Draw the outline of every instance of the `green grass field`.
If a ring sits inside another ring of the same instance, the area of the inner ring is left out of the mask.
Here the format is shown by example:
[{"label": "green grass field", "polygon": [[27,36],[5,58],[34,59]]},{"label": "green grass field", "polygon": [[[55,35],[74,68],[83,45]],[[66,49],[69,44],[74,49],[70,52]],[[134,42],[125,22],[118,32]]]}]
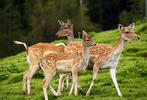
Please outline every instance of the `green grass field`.
[{"label": "green grass field", "polygon": [[[57,100],[111,100],[147,100],[147,24],[136,25],[134,31],[139,35],[144,34],[139,41],[129,41],[126,45],[121,55],[119,63],[117,67],[117,76],[118,84],[123,95],[123,97],[118,97],[117,94],[115,87],[109,74],[109,70],[107,69],[100,69],[98,74],[97,79],[91,91],[91,95],[89,96],[85,96],[85,94],[89,87],[92,79],[92,71],[87,70],[80,73],[79,78],[79,83],[82,87],[83,89],[83,93],[78,96],[68,96],[68,92],[66,91],[61,94],[63,95],[59,97],[55,97],[48,88],[48,96],[50,100],[56,99]],[[41,70],[36,73],[33,77],[32,81],[31,82],[31,95],[23,95],[22,92],[22,83],[23,72],[27,70],[29,67],[26,61],[26,54],[27,53],[23,52],[13,56],[9,57],[0,59],[0,100],[43,100],[44,98],[42,87],[42,80],[44,76]],[[115,30],[111,30],[98,33],[100,34],[94,32],[90,32],[89,34],[94,37],[95,42],[100,43],[105,43],[110,45],[114,45],[117,43],[119,36],[119,31],[120,30],[116,29]],[[58,84],[59,75],[58,75],[51,81],[51,85],[57,90]],[[67,42],[67,40],[57,40],[59,41],[54,41],[54,43],[65,42]],[[70,87],[71,85],[72,80],[70,78]],[[79,40],[81,39],[77,39],[75,40]]]}]

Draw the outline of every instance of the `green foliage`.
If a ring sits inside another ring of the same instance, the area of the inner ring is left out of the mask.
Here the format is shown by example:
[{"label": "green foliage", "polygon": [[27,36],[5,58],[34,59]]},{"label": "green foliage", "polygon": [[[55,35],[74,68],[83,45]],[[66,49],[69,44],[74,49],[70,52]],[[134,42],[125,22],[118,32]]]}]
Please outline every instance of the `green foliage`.
[{"label": "green foliage", "polygon": [[[66,91],[61,94],[63,95],[59,97],[55,97],[48,89],[48,96],[50,100],[56,99],[57,100],[80,100],[78,99],[85,100],[89,100],[91,99],[96,100],[100,99],[101,100],[146,100],[147,86],[147,46],[146,48],[147,42],[147,27],[146,29],[147,23],[135,26],[135,30],[140,36],[143,32],[145,36],[141,36],[141,39],[137,41],[131,41],[127,43],[121,55],[119,63],[117,67],[117,76],[118,84],[123,95],[123,97],[118,97],[117,94],[116,90],[109,73],[109,69],[100,69],[98,75],[97,79],[92,89],[91,94],[90,96],[85,96],[85,94],[90,85],[92,78],[92,74],[93,72],[89,70],[82,71],[79,75],[79,85],[80,83],[83,89],[83,93],[79,93],[79,96],[75,97],[76,96],[68,96],[68,92]],[[27,63],[26,61],[25,52],[18,54],[15,56],[8,57],[6,58],[0,59],[0,100],[43,100],[44,98],[42,87],[42,81],[43,75],[42,71],[38,71],[34,76],[31,82],[31,95],[23,95],[22,92],[22,84],[23,72],[27,70],[29,68]],[[118,29],[114,30],[111,30],[98,33],[92,32],[88,33],[93,36],[95,41],[98,43],[106,43],[110,45],[115,45],[117,42],[119,37],[119,33]],[[58,74],[51,82],[51,84],[55,90],[57,90],[59,77]],[[54,43],[65,42],[67,42],[67,40],[56,40],[58,41],[54,41]],[[79,41],[82,40],[78,38],[75,40]],[[70,78],[70,87],[72,82]]]},{"label": "green foliage", "polygon": [[81,16],[79,1],[75,0],[42,0],[44,1],[38,0],[6,0],[2,0],[1,2],[0,0],[0,5],[2,5],[0,12],[0,34],[1,32],[0,39],[0,45],[1,43],[0,52],[0,57],[2,57],[14,54],[23,50],[25,49],[17,46],[12,43],[13,40],[20,40],[25,42],[30,45],[40,41],[49,42],[50,42],[56,39],[56,35],[55,34],[59,28],[58,29],[59,25],[57,21],[58,20],[68,21],[67,20],[67,19],[71,20],[73,23],[75,28],[75,32],[85,29],[89,31],[91,30],[95,30],[99,31],[101,30],[100,25],[96,24],[93,24],[90,20],[90,18],[85,14],[88,10],[84,7],[82,7],[83,11],[83,15],[81,18],[80,14]]},{"label": "green foliage", "polygon": [[[127,25],[135,21],[137,25],[147,22],[147,18],[143,18],[145,17],[145,0],[82,0],[84,4],[80,4],[80,0],[0,0],[0,45],[1,43],[0,52],[0,58],[16,54],[16,53],[20,52],[25,49],[24,48],[19,46],[14,45],[12,42],[14,40],[19,40],[27,43],[27,45],[31,45],[36,43],[39,42],[50,42],[55,40],[56,39],[56,35],[55,34],[59,28],[60,27],[57,21],[57,20],[61,20],[65,21],[68,19],[72,21],[74,26],[74,29],[75,33],[82,30],[91,31],[95,30],[97,32],[101,31],[102,29],[104,30],[116,28],[118,23],[120,23],[124,25]],[[77,36],[77,34],[74,35]]]},{"label": "green foliage", "polygon": [[[140,23],[143,22],[146,23],[147,21],[147,20],[144,19],[147,19],[143,17],[145,17],[145,0],[140,0],[142,1],[138,0],[128,0],[127,3],[127,4],[131,4],[127,7],[129,8],[124,10],[120,13],[120,15],[119,19],[121,24],[126,25],[131,24],[129,23],[136,22],[136,20],[138,25]],[[142,21],[140,22],[138,21],[139,19],[140,20]]]}]

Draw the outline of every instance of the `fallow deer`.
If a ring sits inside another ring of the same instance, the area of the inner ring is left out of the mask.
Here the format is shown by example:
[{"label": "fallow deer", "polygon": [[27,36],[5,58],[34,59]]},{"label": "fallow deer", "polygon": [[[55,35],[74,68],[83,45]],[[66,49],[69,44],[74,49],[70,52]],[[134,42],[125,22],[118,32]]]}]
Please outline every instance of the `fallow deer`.
[{"label": "fallow deer", "polygon": [[[89,46],[95,46],[96,44],[90,36],[89,36],[84,30],[82,34],[79,34],[80,38],[82,38],[82,46],[84,48],[80,51],[78,51],[71,55],[65,54],[67,53],[49,54],[49,55],[45,57],[40,60],[40,65],[43,71],[45,76],[43,80],[43,89],[45,100],[48,100],[47,91],[47,89],[48,85],[49,85],[51,92],[56,96],[60,95],[51,87],[49,83],[50,83],[51,79],[57,74],[55,73],[67,73],[72,72],[73,82],[73,87],[75,87],[75,95],[78,95],[77,89],[78,81],[78,72],[85,70],[88,65],[89,57],[90,57],[89,50]],[[72,87],[69,95],[73,94],[72,93],[73,88]]]},{"label": "fallow deer", "polygon": [[[73,47],[77,48],[75,50],[79,47],[81,48],[82,44],[81,46],[81,42],[77,41],[79,42],[75,42],[74,38],[73,25],[71,21],[69,20],[66,21],[68,22],[65,22],[58,20],[58,22],[61,26],[57,33],[55,34],[59,37],[65,37],[65,35],[68,39],[69,43],[67,45],[69,46],[66,47],[65,45],[65,52],[70,53],[74,53],[73,50],[74,52]],[[58,92],[61,96],[61,91],[65,90],[64,89],[64,80],[63,80],[65,76],[66,78],[66,86],[68,91],[69,87],[69,76],[71,76],[71,74],[60,74],[59,84],[58,88]],[[80,85],[78,85],[78,87],[80,91],[81,93],[82,91],[82,89]],[[69,47],[72,46],[72,48]],[[80,48],[79,50],[81,50]]]},{"label": "fallow deer", "polygon": [[[62,21],[58,20],[58,22],[61,26],[59,30],[58,29],[58,33],[56,33],[57,37],[59,34],[59,38],[61,36],[66,36],[68,39],[69,43],[73,43],[76,41],[74,41],[73,26],[72,22],[69,20],[67,20],[67,23]],[[58,92],[61,96],[61,90],[64,91],[64,82],[63,78],[66,77],[66,87],[68,91],[69,87],[69,76],[71,75],[67,74],[60,74],[59,84],[58,88]],[[61,81],[62,83],[63,84],[60,83]]]},{"label": "fallow deer", "polygon": [[70,43],[74,43],[76,41],[74,39],[73,26],[72,22],[69,20],[67,20],[67,23],[62,21],[58,20],[58,22],[61,26],[57,33],[55,34],[59,37],[67,37],[68,39],[69,44]]},{"label": "fallow deer", "polygon": [[[29,70],[25,72],[24,71],[23,80],[23,94],[26,94],[26,83],[27,81],[28,90],[28,94],[32,93],[30,91],[31,87],[30,89],[30,83],[33,76],[39,68],[38,63],[41,58],[49,53],[57,53],[64,52],[64,47],[62,47],[66,45],[62,43],[55,44],[43,43],[38,43],[32,46],[27,47],[26,43],[25,43],[18,41],[14,41],[15,44],[20,44],[24,45],[25,49],[26,47],[27,55],[27,60],[30,66],[31,66]],[[64,74],[60,75],[61,80],[63,77],[67,76],[67,82],[66,86],[67,84],[67,89],[69,89],[68,80],[69,75],[68,77],[67,75],[69,74]],[[71,21],[67,20],[69,21],[64,25],[68,26],[67,25],[72,27]],[[59,21],[60,24],[64,24],[63,23]],[[71,40],[71,41],[75,39],[70,39],[72,38],[68,39]],[[62,85],[62,90],[63,88],[63,83]],[[72,29],[71,31],[73,31]],[[62,26],[61,27],[62,29]],[[71,35],[70,36],[71,38]]]},{"label": "fallow deer", "polygon": [[39,64],[38,64],[40,59],[44,56],[45,56],[50,53],[59,53],[64,52],[64,46],[66,46],[62,43],[56,44],[42,43],[38,43],[34,45],[27,47],[29,46],[25,45],[27,44],[19,41],[14,41],[15,44],[20,44],[24,45],[25,49],[26,47],[27,56],[27,60],[30,66],[30,70],[29,68],[28,70],[24,72],[23,77],[23,94],[26,94],[26,84],[28,89],[28,94],[30,94],[30,88],[31,90],[30,84],[32,77],[39,68]]},{"label": "fallow deer", "polygon": [[[119,24],[118,27],[120,31],[120,37],[118,42],[115,46],[111,46],[104,44],[98,44],[94,47],[90,47],[90,57],[88,69],[92,69],[93,67],[93,79],[89,88],[86,94],[87,95],[89,95],[97,75],[99,68],[110,68],[110,74],[115,85],[117,92],[119,96],[123,96],[122,95],[118,86],[116,78],[116,67],[118,63],[120,56],[125,45],[128,40],[138,40],[141,38],[133,32],[133,29],[135,25],[133,22],[132,24],[127,27],[123,27],[123,25]],[[65,49],[65,52],[70,54],[73,53],[73,52],[81,49],[80,43],[74,42],[76,43],[70,44],[68,44]],[[59,35],[57,36],[64,36],[64,32],[60,35],[61,32],[57,34]],[[60,80],[61,81],[63,80],[64,79]],[[70,37],[73,38],[75,37]],[[91,66],[92,65],[94,66]]]}]

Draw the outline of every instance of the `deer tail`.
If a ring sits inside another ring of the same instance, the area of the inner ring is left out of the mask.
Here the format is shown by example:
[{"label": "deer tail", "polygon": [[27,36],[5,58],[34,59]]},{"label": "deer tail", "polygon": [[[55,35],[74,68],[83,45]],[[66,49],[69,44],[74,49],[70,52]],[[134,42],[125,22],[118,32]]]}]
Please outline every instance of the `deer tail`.
[{"label": "deer tail", "polygon": [[16,40],[12,41],[16,44],[20,44],[24,45],[24,46],[27,51],[27,47],[26,43],[25,43],[18,41],[14,41]]}]

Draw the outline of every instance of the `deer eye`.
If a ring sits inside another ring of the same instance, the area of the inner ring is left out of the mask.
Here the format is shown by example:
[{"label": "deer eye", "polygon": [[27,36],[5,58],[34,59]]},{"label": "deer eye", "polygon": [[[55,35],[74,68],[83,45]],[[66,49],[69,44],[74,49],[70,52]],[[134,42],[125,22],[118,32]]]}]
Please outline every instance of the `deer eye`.
[{"label": "deer eye", "polygon": [[128,32],[124,32],[128,34],[130,32],[126,31]]},{"label": "deer eye", "polygon": [[69,29],[71,26],[72,25],[68,25]]}]

